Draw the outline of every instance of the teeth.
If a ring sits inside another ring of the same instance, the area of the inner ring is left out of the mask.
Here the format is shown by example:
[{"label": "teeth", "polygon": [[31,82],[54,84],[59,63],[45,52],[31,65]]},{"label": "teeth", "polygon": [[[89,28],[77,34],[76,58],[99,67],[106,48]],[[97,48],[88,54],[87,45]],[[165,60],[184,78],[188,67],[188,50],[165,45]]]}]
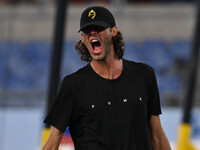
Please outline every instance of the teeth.
[{"label": "teeth", "polygon": [[94,43],[92,42],[97,42],[99,41],[95,39],[90,42]]}]

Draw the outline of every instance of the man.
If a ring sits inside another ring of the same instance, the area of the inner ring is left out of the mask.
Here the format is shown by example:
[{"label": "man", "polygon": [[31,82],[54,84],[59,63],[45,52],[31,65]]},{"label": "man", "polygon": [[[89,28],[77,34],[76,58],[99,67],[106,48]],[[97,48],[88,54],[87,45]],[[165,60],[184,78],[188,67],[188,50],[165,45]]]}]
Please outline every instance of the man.
[{"label": "man", "polygon": [[69,128],[74,144],[76,150],[170,150],[169,143],[162,129],[159,117],[161,113],[159,95],[155,75],[153,70],[149,65],[128,61],[122,58],[124,51],[124,44],[122,35],[116,26],[115,20],[111,12],[106,8],[98,6],[86,8],[82,14],[80,24],[81,40],[76,44],[76,48],[82,59],[90,63],[76,72],[65,77],[61,84],[54,104],[51,110],[47,116],[44,122],[51,125],[51,129],[49,137],[42,150],[57,150],[66,127],[69,126]]}]

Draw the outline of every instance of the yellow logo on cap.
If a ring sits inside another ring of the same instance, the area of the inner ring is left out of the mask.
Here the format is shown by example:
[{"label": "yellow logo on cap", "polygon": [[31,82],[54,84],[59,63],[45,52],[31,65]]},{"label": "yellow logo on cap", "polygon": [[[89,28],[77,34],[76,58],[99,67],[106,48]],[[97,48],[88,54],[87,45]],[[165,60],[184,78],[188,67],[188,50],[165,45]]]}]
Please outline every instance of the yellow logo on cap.
[{"label": "yellow logo on cap", "polygon": [[96,16],[96,12],[93,10],[91,10],[88,15],[88,17],[91,17],[89,18],[94,19]]}]

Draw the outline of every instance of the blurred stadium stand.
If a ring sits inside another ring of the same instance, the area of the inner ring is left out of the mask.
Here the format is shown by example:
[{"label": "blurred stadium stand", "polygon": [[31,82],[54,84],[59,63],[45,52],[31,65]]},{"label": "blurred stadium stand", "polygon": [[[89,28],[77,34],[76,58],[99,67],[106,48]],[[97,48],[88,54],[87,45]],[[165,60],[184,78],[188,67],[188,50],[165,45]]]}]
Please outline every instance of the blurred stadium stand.
[{"label": "blurred stadium stand", "polygon": [[166,71],[167,72],[173,67],[173,63],[174,59],[173,58],[170,54],[170,49],[167,48],[167,43],[166,43],[163,41],[145,41],[145,42],[141,44],[140,52],[141,51],[142,51],[145,59],[147,61],[145,62],[152,65],[152,66],[156,71],[161,73]]},{"label": "blurred stadium stand", "polygon": [[[51,46],[50,42],[44,41],[31,41],[27,43],[24,43],[16,41],[12,41],[4,42],[0,42],[1,78],[1,90],[7,90],[16,94],[30,92],[40,92],[44,94],[47,89],[48,83],[48,73],[50,64],[51,52]],[[180,70],[177,69],[175,63],[179,62],[180,58],[184,60],[184,63],[187,63],[189,59],[185,59],[185,56],[181,57],[177,57],[177,51],[173,48],[181,47],[185,51],[187,51],[187,54],[190,53],[190,48],[187,44],[191,41],[182,41],[178,40],[171,43],[164,41],[156,40],[158,41],[144,41],[142,42],[126,41],[126,49],[124,58],[140,62],[148,63],[153,67],[156,72],[158,83],[159,88],[162,99],[162,104],[167,105],[175,105],[177,106],[179,98],[178,95],[183,94],[183,90],[184,86],[182,82],[182,76],[185,76],[180,74]],[[64,43],[64,50],[62,66],[62,77],[73,72],[77,70],[81,67],[86,64],[81,61],[74,47],[76,41],[69,41]],[[23,95],[19,98],[23,100]],[[173,103],[172,100],[177,102]],[[172,99],[171,101],[168,99]]]},{"label": "blurred stadium stand", "polygon": [[190,58],[191,53],[190,48],[191,50],[191,41],[178,40],[174,41],[172,44],[171,42],[170,48],[173,53],[172,52],[173,56],[177,61],[188,62]]},{"label": "blurred stadium stand", "polygon": [[[163,2],[169,2],[167,3],[172,2],[192,2],[195,0],[122,0],[128,3],[145,3],[149,4],[147,3]],[[47,0],[1,0],[0,2],[3,4],[13,4],[24,3],[37,4],[45,2]],[[97,1],[102,2],[108,3],[109,2],[113,2],[113,0],[69,0],[70,3],[89,3]],[[51,2],[55,2],[55,0],[51,0]],[[119,2],[121,1],[119,0],[118,0]]]}]

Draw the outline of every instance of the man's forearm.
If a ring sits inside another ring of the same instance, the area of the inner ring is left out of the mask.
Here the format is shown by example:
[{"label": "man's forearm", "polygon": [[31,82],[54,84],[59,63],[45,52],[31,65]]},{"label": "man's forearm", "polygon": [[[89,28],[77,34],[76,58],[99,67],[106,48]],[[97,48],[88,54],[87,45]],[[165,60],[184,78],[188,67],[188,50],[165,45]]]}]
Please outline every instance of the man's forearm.
[{"label": "man's forearm", "polygon": [[154,137],[152,142],[154,150],[171,150],[170,144],[169,143],[166,137],[164,136],[160,137],[157,137],[159,138]]},{"label": "man's forearm", "polygon": [[43,147],[42,150],[58,150],[59,146],[60,143],[63,135],[63,133],[54,127],[51,127],[50,134],[47,141]]}]

